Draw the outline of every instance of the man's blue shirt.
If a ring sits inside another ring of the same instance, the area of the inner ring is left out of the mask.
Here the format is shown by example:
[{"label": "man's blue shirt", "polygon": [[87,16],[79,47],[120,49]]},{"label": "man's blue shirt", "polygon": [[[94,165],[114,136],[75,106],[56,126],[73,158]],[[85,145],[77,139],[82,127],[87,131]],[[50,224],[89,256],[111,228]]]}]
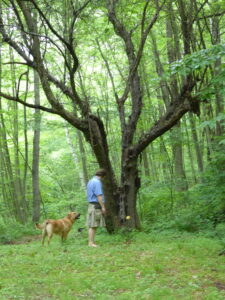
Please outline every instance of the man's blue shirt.
[{"label": "man's blue shirt", "polygon": [[87,187],[87,201],[90,202],[98,202],[97,196],[102,195],[103,201],[104,203],[104,196],[102,186],[101,180],[96,176],[95,176],[88,182]]}]

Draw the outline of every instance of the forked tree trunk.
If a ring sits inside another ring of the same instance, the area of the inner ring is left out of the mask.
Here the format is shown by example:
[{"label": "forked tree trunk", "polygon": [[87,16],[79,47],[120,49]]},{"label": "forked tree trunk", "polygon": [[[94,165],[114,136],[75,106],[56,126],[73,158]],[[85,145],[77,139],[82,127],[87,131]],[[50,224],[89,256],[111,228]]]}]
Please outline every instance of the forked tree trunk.
[{"label": "forked tree trunk", "polygon": [[106,134],[103,123],[99,119],[92,115],[89,115],[89,130],[85,131],[84,135],[86,139],[89,143],[100,167],[105,169],[107,171],[107,175],[103,182],[104,192],[105,198],[107,199],[106,206],[107,212],[106,223],[108,232],[112,233],[115,229],[115,227],[119,225],[117,215],[119,204],[119,199],[118,186],[109,156],[108,146],[106,138]]}]

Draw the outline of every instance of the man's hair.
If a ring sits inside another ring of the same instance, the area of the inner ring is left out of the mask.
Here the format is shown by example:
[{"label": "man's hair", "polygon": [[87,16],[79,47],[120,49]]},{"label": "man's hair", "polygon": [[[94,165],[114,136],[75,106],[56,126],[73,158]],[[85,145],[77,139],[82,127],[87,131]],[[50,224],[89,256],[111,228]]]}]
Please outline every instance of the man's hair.
[{"label": "man's hair", "polygon": [[98,176],[102,177],[106,176],[107,173],[105,169],[100,169],[96,171],[95,175]]}]

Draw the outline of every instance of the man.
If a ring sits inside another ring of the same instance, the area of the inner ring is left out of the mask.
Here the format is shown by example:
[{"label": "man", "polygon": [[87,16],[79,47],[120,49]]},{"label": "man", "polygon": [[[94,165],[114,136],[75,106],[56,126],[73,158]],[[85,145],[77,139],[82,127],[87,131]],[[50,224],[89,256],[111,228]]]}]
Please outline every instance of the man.
[{"label": "man", "polygon": [[87,200],[89,204],[88,209],[87,219],[88,235],[88,245],[92,247],[97,247],[97,246],[94,241],[95,239],[95,234],[98,227],[105,227],[105,221],[104,217],[106,213],[106,210],[104,202],[105,202],[104,197],[101,180],[106,176],[106,171],[103,169],[99,169],[101,170],[96,171],[95,176],[88,182],[87,187]]}]

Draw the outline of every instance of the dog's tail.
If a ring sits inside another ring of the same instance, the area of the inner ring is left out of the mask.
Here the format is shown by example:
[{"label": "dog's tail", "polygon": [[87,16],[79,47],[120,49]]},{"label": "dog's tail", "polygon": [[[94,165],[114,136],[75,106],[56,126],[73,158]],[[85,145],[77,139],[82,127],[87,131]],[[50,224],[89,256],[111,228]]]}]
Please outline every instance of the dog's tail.
[{"label": "dog's tail", "polygon": [[45,224],[41,224],[35,223],[35,228],[41,230],[43,230],[45,228],[46,224],[44,223]]}]

